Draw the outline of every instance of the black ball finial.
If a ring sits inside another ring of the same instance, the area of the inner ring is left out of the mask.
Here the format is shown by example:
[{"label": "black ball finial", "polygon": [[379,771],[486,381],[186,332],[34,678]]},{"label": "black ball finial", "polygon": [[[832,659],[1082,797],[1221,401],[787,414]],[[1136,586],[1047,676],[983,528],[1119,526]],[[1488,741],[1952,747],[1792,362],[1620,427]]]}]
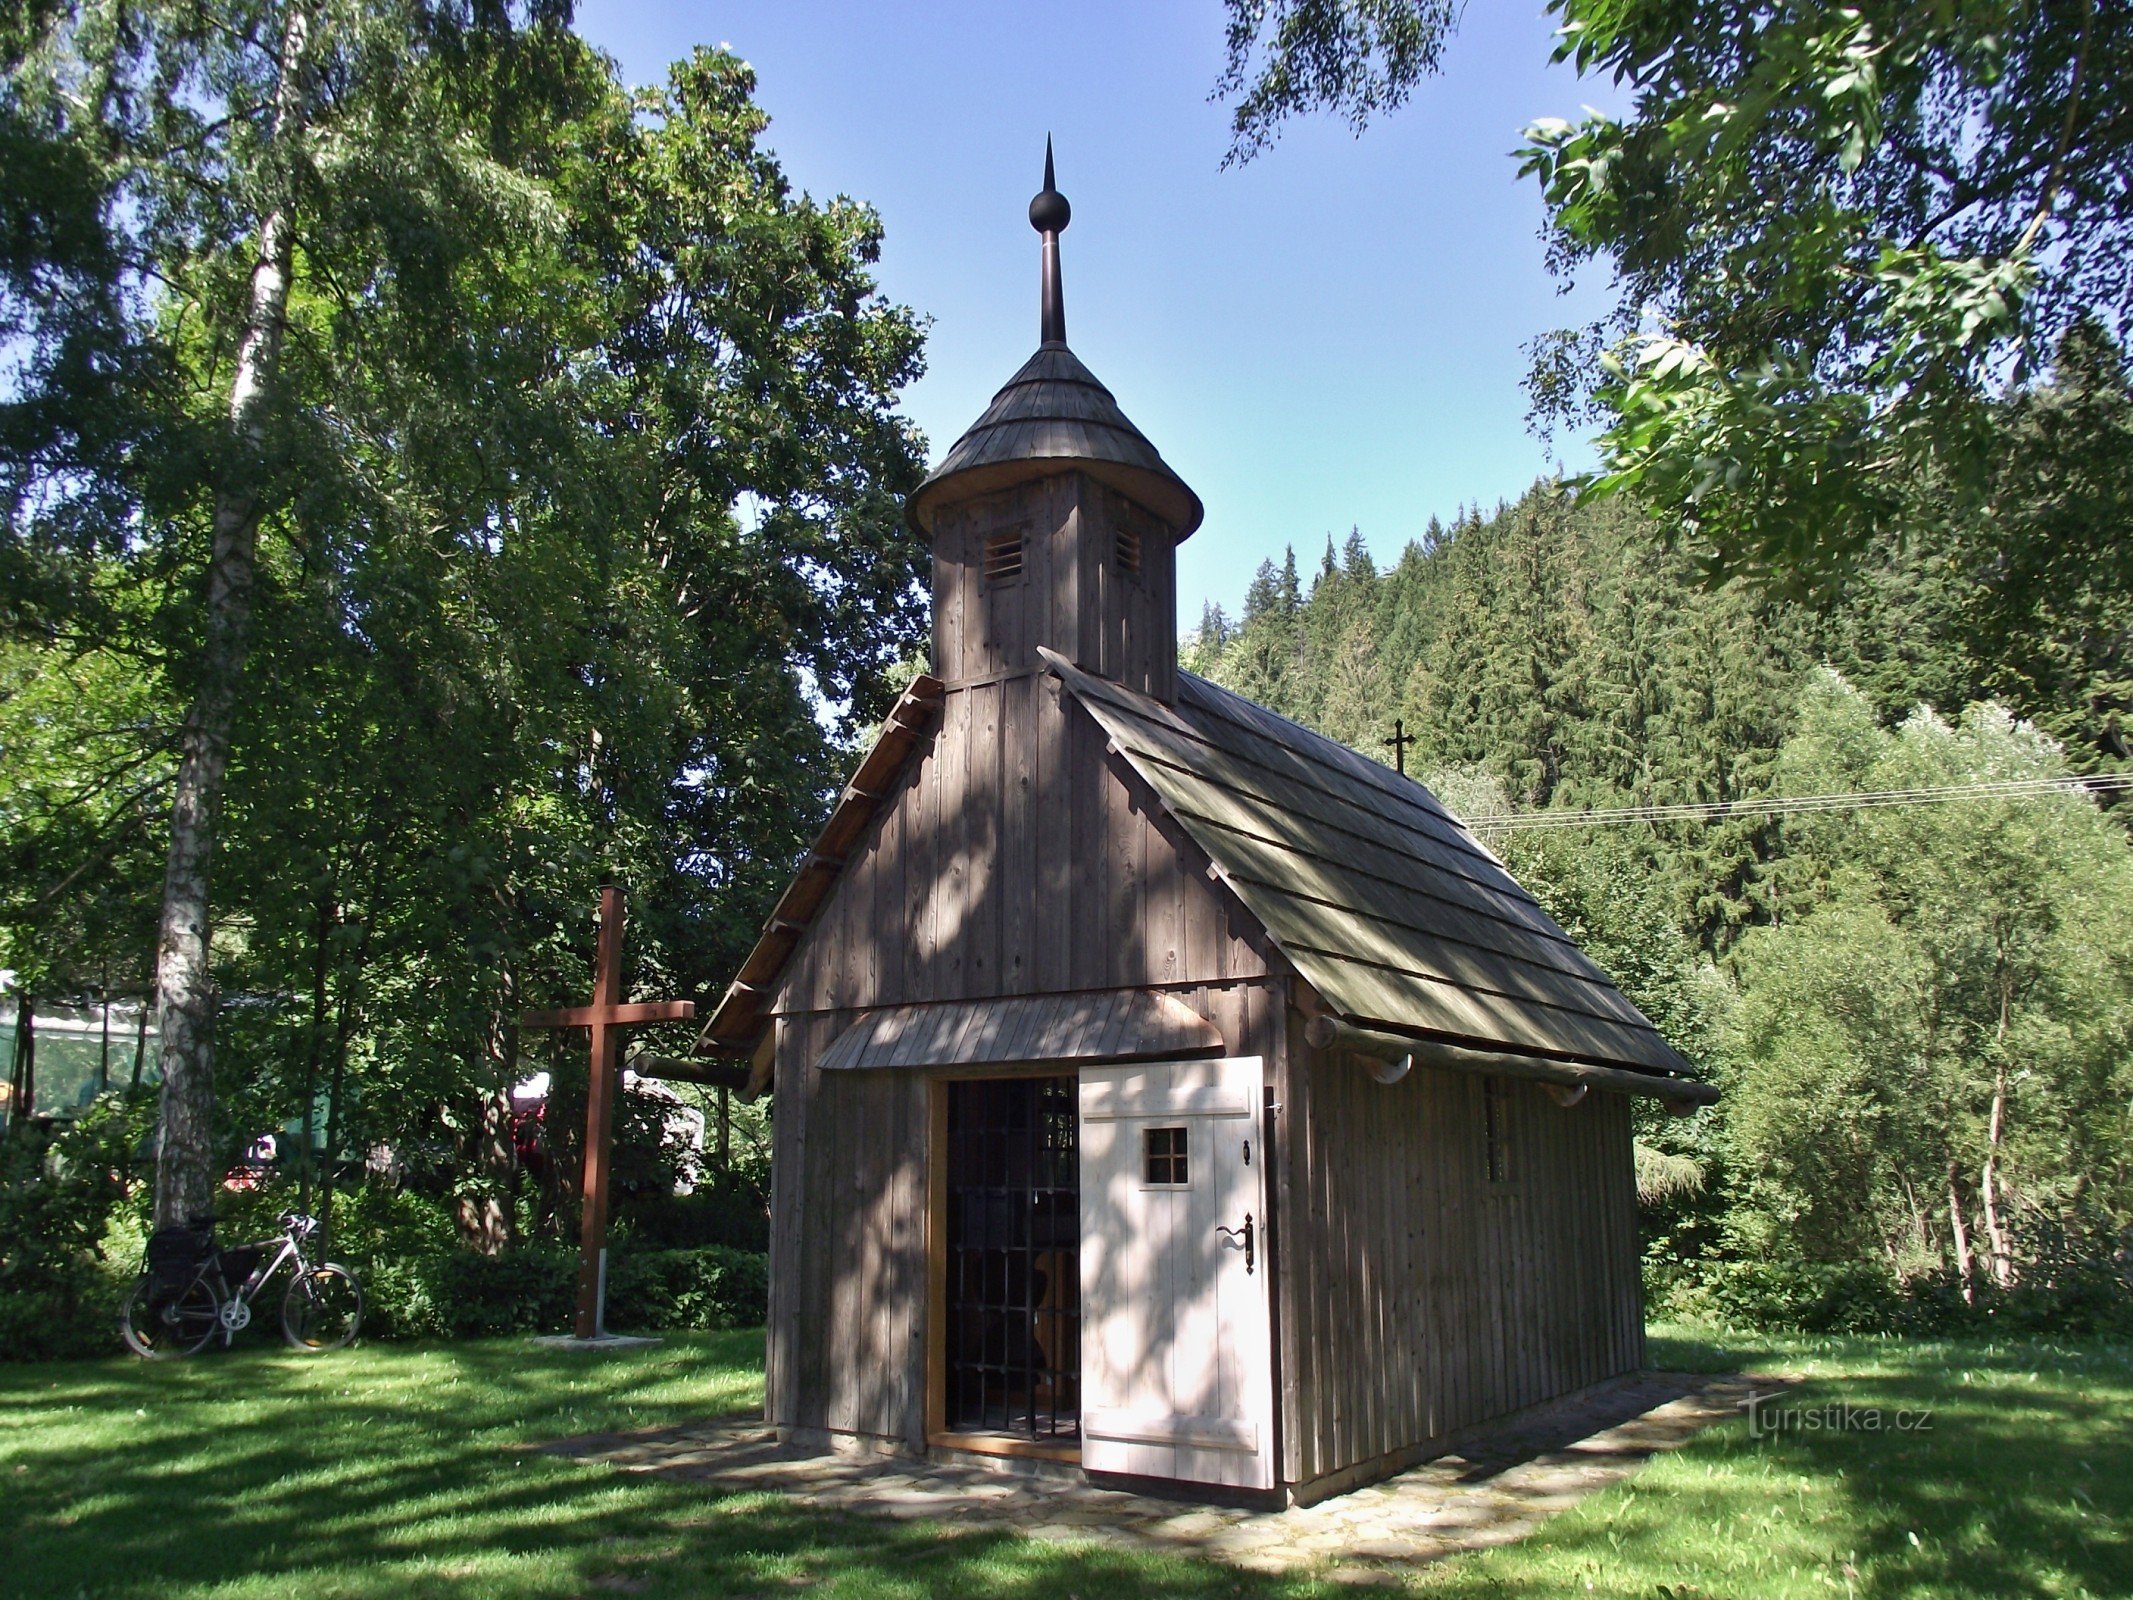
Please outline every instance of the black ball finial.
[{"label": "black ball finial", "polygon": [[1032,227],[1041,233],[1055,233],[1063,231],[1069,224],[1072,210],[1067,200],[1055,187],[1051,141],[1048,135],[1047,142],[1043,190],[1030,201],[1029,216]]}]

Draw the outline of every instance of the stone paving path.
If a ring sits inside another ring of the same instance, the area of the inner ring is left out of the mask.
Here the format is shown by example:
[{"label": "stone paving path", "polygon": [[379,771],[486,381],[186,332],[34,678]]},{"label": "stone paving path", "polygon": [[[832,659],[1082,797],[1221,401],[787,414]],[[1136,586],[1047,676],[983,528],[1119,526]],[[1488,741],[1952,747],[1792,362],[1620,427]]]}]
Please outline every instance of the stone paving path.
[{"label": "stone paving path", "polygon": [[1207,1506],[1091,1485],[1075,1475],[1015,1476],[985,1467],[868,1453],[811,1453],[783,1445],[756,1419],[726,1418],[650,1432],[575,1438],[542,1447],[631,1471],[705,1480],[729,1491],[774,1491],[793,1505],[903,1519],[922,1519],[973,1532],[1013,1531],[1032,1538],[1191,1554],[1268,1572],[1315,1568],[1338,1580],[1383,1584],[1444,1556],[1519,1540],[1547,1518],[1634,1471],[1655,1452],[1676,1448],[1709,1425],[1736,1416],[1754,1385],[1746,1378],[1647,1372],[1614,1381],[1559,1405],[1529,1413],[1516,1425],[1385,1481],[1311,1506],[1274,1511]]}]

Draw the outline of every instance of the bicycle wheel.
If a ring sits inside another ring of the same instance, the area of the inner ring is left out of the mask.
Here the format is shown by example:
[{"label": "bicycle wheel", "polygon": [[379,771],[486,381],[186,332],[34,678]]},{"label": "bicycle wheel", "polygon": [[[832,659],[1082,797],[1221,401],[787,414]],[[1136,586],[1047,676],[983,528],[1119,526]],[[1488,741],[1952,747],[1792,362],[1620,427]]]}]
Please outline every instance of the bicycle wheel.
[{"label": "bicycle wheel", "polygon": [[329,1263],[299,1274],[286,1293],[282,1304],[282,1324],[286,1342],[293,1348],[310,1352],[343,1348],[355,1339],[363,1309],[362,1290],[346,1268]]},{"label": "bicycle wheel", "polygon": [[167,1359],[187,1356],[199,1350],[220,1331],[219,1310],[214,1293],[199,1277],[175,1293],[158,1289],[152,1276],[144,1272],[137,1281],[120,1316],[120,1331],[127,1346],[144,1359]]}]

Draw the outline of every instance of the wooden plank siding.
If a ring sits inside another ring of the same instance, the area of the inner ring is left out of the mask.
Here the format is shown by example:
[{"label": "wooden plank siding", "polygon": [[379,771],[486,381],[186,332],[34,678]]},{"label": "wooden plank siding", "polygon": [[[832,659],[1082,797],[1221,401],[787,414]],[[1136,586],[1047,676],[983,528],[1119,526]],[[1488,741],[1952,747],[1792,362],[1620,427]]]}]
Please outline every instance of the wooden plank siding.
[{"label": "wooden plank siding", "polygon": [[1107,753],[1104,730],[1048,677],[1029,675],[945,691],[939,734],[916,754],[847,858],[844,872],[788,961],[769,1011],[782,1015],[1020,994],[1150,987],[1263,976],[1268,971],[1259,929],[1129,766]]},{"label": "wooden plank siding", "polygon": [[1280,1301],[1285,1479],[1304,1490],[1345,1487],[1434,1454],[1464,1429],[1641,1366],[1644,1358],[1627,1098],[1601,1093],[1563,1109],[1534,1084],[1502,1082],[1513,1164],[1508,1183],[1489,1181],[1482,1079],[1420,1069],[1382,1086],[1351,1058],[1311,1051],[1292,1022],[1283,1121]]},{"label": "wooden plank siding", "polygon": [[[1065,472],[943,509],[935,531],[933,673],[952,686],[984,683],[1034,670],[1036,647],[1049,646],[1090,670],[1161,700],[1176,694],[1175,541],[1170,529],[1117,491],[1080,472]],[[987,546],[1001,540],[1020,541],[1020,563],[1010,576],[987,579]],[[1127,573],[1118,559],[1120,529],[1136,536],[1141,570]]]},{"label": "wooden plank siding", "polygon": [[[1225,1053],[1284,1058],[1287,1009],[1281,978],[1269,976],[1263,933],[1083,707],[1025,651],[1030,671],[995,676],[1001,657],[958,625],[983,614],[983,590],[945,575],[936,580],[943,638],[965,640],[938,663],[948,676],[932,738],[920,741],[844,856],[844,867],[789,956],[765,1009],[776,1017],[772,1245],[766,1408],[771,1423],[803,1434],[860,1434],[922,1447],[925,1435],[929,1106],[927,1070],[822,1070],[824,1052],[863,1016],[883,1009],[1054,994],[1088,1002],[1154,988],[1215,1024]],[[1099,485],[1051,479],[1019,493],[1013,510],[1063,516],[1072,535],[1083,495],[1110,495]],[[1054,597],[1018,595],[1031,614],[1076,616],[1080,590],[1107,581],[1102,561],[1072,561]],[[1047,1008],[964,1007],[968,1028],[1028,1029],[1035,1048]],[[1120,629],[1090,646],[1109,659],[1130,648],[1146,663],[1173,650],[1169,635]],[[1130,1050],[1131,1005],[1108,1006],[1117,1048]],[[987,1034],[971,1047],[994,1058],[1012,1046]],[[958,1041],[939,1040],[935,1055],[955,1055]]]},{"label": "wooden plank siding", "polygon": [[[1354,1059],[1308,1046],[1303,1008],[1458,1039],[1663,1072],[1686,1065],[1474,838],[1418,785],[1175,668],[1174,529],[1106,481],[1068,469],[937,506],[934,675],[892,720],[862,796],[848,794],[826,834],[836,865],[809,869],[731,1002],[733,1048],[749,1018],[773,1019],[773,1196],[766,1413],[780,1429],[927,1447],[928,1365],[941,1359],[932,1317],[941,1076],[1061,1070],[1058,1041],[1073,1033],[1073,1063],[1140,1048],[1150,990],[1213,1025],[1222,1053],[1265,1060],[1264,1237],[1272,1302],[1278,1473],[1306,1497],[1367,1481],[1434,1453],[1467,1428],[1639,1366],[1644,1354],[1627,1100],[1599,1092],[1563,1109],[1537,1085],[1420,1069],[1382,1086]],[[1511,1178],[1490,1181],[1485,1110],[1494,1093],[1507,1121]],[[986,577],[987,541],[1011,537],[1021,554]]]}]

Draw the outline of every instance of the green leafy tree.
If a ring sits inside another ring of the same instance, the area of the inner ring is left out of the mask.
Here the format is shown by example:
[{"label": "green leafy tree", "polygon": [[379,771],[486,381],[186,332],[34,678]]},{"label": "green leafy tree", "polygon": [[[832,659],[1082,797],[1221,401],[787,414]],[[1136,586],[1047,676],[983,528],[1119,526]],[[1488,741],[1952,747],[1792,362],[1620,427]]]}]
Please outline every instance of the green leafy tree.
[{"label": "green leafy tree", "polygon": [[[186,717],[140,734],[142,747],[175,745],[181,884],[165,888],[163,1216],[201,1209],[226,1151],[263,1127],[323,1115],[323,1181],[350,1149],[434,1147],[469,1241],[492,1247],[510,1232],[506,1088],[523,1072],[515,1013],[583,990],[594,885],[612,873],[639,891],[632,947],[646,981],[702,993],[729,964],[821,809],[849,729],[874,715],[923,621],[918,549],[895,509],[921,471],[922,445],[893,405],[919,363],[915,322],[873,290],[879,221],[862,205],[794,196],[767,151],[747,68],[706,51],[642,95],[552,18],[350,7],[145,15],[131,32],[98,10],[58,10],[12,84],[109,156],[110,223],[141,266],[134,329],[184,383],[147,396],[182,449],[118,459],[113,479],[134,533],[99,544],[28,494],[10,528],[14,575],[57,569],[45,547],[134,603],[119,648]],[[6,597],[54,649],[85,623],[43,603],[25,577]],[[215,991],[249,997],[220,1018],[234,1057],[215,1066],[208,1029]],[[204,875],[215,837],[227,841],[210,940]],[[105,99],[66,99],[70,73],[106,85]],[[850,709],[830,731],[816,716],[823,702]]]},{"label": "green leafy tree", "polygon": [[[1537,343],[1533,389],[1542,415],[1602,421],[1603,489],[1636,488],[1701,548],[1713,573],[1759,572],[1791,588],[1828,590],[1882,534],[1904,529],[1924,492],[1978,504],[1993,448],[1993,397],[2040,375],[2060,335],[2090,316],[2122,328],[2133,308],[2124,262],[2133,239],[2133,136],[2114,93],[2133,67],[2133,10],[2108,0],[1972,5],[1672,5],[1653,0],[1554,0],[1561,58],[1628,89],[1630,111],[1534,122],[1522,156],[1545,196],[1553,265],[1566,274],[1593,267],[1613,275],[1619,306],[1612,318]],[[1333,107],[1358,124],[1398,103],[1431,70],[1455,13],[1428,0],[1274,8],[1230,0],[1230,67],[1217,92],[1239,93],[1237,157],[1256,154],[1284,115]]]},{"label": "green leafy tree", "polygon": [[1216,90],[1218,98],[1235,98],[1231,146],[1224,165],[1248,160],[1272,144],[1284,119],[1300,110],[1328,110],[1344,116],[1359,135],[1372,117],[1403,104],[1417,79],[1437,70],[1461,9],[1456,0],[1230,0],[1225,66]]},{"label": "green leafy tree", "polygon": [[1214,669],[1214,675],[1225,684],[1278,711],[1289,712],[1294,704],[1291,681],[1301,643],[1301,616],[1304,604],[1293,547],[1286,550],[1283,565],[1278,569],[1270,562],[1263,562],[1247,590],[1242,619]]},{"label": "green leafy tree", "polygon": [[[2007,1289],[2037,1265],[2040,1239],[2074,1233],[2112,1235],[2133,1221],[2122,1117],[2133,1076],[2133,1038],[2124,1021],[2133,961],[2133,867],[2121,835],[2087,797],[2071,793],[2040,800],[1979,800],[1789,818],[1776,919],[1741,942],[1739,1043],[1724,1123],[1746,1201],[1740,1214],[1744,1248],[1888,1262],[1900,1272],[1945,1265],[1970,1290],[1982,1276]],[[1878,791],[2062,775],[2067,765],[2052,741],[1987,703],[1951,724],[1922,709],[1892,733],[1879,728],[1867,701],[1832,674],[1817,678],[1778,766],[1787,789]]]},{"label": "green leafy tree", "polygon": [[156,963],[163,1085],[156,1211],[167,1222],[207,1209],[212,1196],[214,990],[209,887],[232,739],[243,707],[261,527],[339,477],[350,434],[325,410],[298,402],[283,362],[303,284],[320,284],[344,315],[343,338],[366,332],[383,348],[427,349],[424,288],[484,230],[506,239],[532,223],[524,189],[468,130],[468,111],[530,60],[513,46],[519,18],[497,9],[474,22],[454,11],[356,0],[289,0],[230,8],[90,3],[50,7],[35,15],[10,76],[9,98],[52,149],[93,151],[99,225],[122,240],[131,294],[155,308],[159,348],[190,369],[186,385],[161,397],[160,425],[190,446],[162,459],[191,469],[150,482],[123,471],[124,500],[140,519],[130,543],[101,553],[159,561],[184,592],[157,630],[182,700]]},{"label": "green leafy tree", "polygon": [[2133,309],[2122,264],[2133,230],[2123,173],[2133,151],[2110,90],[2133,65],[2133,11],[2092,0],[1982,7],[1820,6],[1604,7],[1563,0],[1562,57],[1634,87],[1632,113],[1535,124],[1525,165],[1542,183],[1560,263],[1605,262],[1620,283],[1622,343],[1603,359],[1605,486],[1637,486],[1711,544],[1714,564],[1826,581],[1904,514],[1927,479],[1975,492],[1991,438],[1989,400],[2002,380],[2041,371],[2056,336],[2090,314],[2120,319]]}]

